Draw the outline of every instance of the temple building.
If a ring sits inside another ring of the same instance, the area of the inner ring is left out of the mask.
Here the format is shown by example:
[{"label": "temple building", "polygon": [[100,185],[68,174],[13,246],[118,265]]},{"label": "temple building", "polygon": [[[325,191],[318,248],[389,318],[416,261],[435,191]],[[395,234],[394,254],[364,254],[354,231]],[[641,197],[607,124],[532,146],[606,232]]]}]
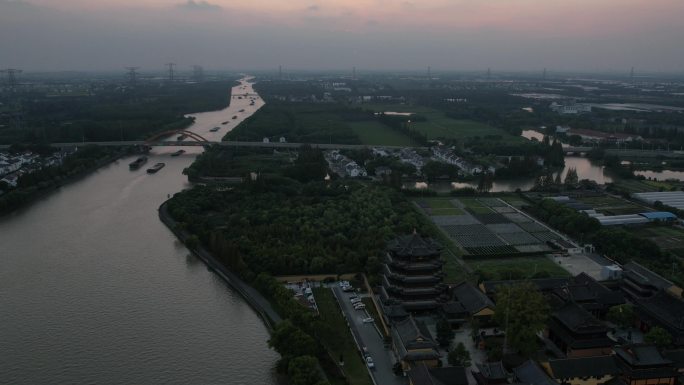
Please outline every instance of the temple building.
[{"label": "temple building", "polygon": [[385,306],[400,305],[408,312],[427,311],[435,310],[449,300],[447,285],[442,282],[444,276],[442,269],[444,262],[441,258],[441,246],[431,239],[422,237],[415,233],[410,235],[397,238],[389,242],[384,265],[382,267],[382,281],[380,289],[380,296]]}]

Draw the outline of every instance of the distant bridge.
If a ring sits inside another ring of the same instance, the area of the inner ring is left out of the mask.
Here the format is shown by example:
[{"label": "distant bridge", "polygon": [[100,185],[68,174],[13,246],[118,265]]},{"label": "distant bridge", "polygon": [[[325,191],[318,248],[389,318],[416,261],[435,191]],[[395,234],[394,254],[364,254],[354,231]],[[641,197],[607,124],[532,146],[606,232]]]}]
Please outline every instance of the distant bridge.
[{"label": "distant bridge", "polygon": [[[93,145],[98,146],[142,146],[165,147],[176,147],[195,146],[218,145],[228,147],[239,147],[296,149],[304,145],[308,145],[314,148],[327,149],[362,149],[376,147],[380,147],[390,149],[402,149],[410,146],[390,146],[351,144],[308,143],[293,143],[237,141],[194,141],[182,140],[180,141],[118,141],[84,142],[52,143],[49,145],[56,148],[63,148],[85,146]],[[11,147],[8,145],[0,145],[0,149],[5,149]],[[412,148],[426,148],[424,147],[409,147]]]}]

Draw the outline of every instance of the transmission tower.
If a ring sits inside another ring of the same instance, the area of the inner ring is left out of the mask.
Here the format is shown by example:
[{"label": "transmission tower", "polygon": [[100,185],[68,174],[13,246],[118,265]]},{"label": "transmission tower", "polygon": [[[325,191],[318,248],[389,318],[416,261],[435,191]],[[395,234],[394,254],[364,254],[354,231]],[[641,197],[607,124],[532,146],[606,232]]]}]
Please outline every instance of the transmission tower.
[{"label": "transmission tower", "polygon": [[491,68],[488,68],[486,74],[486,79],[489,80],[491,76]]},{"label": "transmission tower", "polygon": [[356,80],[356,68],[354,65],[352,73],[352,80]]},{"label": "transmission tower", "polygon": [[283,76],[282,78],[282,67],[283,66],[279,65],[278,69],[279,73],[278,71],[279,80],[282,80]]},{"label": "transmission tower", "polygon": [[135,87],[137,83],[137,75],[138,75],[137,71],[139,67],[132,66],[130,67],[126,67],[128,80],[131,87]]},{"label": "transmission tower", "polygon": [[427,74],[428,80],[431,80],[432,79],[431,72],[431,68],[429,65],[427,68]]},{"label": "transmission tower", "polygon": [[545,67],[543,70],[543,80],[546,80],[547,73],[547,69]]},{"label": "transmission tower", "polygon": [[634,80],[634,67],[631,67],[630,74],[630,81],[633,82]]},{"label": "transmission tower", "polygon": [[17,79],[16,75],[17,75],[23,72],[22,70],[18,69],[9,68],[7,69],[0,70],[0,72],[8,74],[7,75],[7,83],[11,91],[15,91],[15,90],[17,83]]},{"label": "transmission tower", "polygon": [[166,63],[165,65],[168,67],[169,81],[173,82],[174,80],[174,69],[176,65],[175,63]]},{"label": "transmission tower", "polygon": [[203,82],[204,80],[204,71],[202,66],[198,65],[194,65],[193,68],[193,77],[196,82]]}]

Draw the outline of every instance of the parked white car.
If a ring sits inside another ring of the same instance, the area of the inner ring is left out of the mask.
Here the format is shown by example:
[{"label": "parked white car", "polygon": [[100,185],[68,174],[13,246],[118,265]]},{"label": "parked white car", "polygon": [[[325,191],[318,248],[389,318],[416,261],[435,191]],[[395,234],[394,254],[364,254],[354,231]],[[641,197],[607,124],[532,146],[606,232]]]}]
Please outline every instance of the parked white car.
[{"label": "parked white car", "polygon": [[375,365],[371,357],[369,356],[366,357],[366,362],[367,366],[371,369],[373,369]]},{"label": "parked white car", "polygon": [[365,309],[365,304],[359,303],[357,304],[355,304],[354,307],[356,310],[360,310]]},{"label": "parked white car", "polygon": [[373,323],[374,321],[375,320],[371,317],[367,317],[369,318],[364,318],[362,321],[365,323]]},{"label": "parked white car", "polygon": [[362,301],[360,298],[356,297],[357,298],[353,298],[350,300],[352,304],[354,304],[358,303]]}]

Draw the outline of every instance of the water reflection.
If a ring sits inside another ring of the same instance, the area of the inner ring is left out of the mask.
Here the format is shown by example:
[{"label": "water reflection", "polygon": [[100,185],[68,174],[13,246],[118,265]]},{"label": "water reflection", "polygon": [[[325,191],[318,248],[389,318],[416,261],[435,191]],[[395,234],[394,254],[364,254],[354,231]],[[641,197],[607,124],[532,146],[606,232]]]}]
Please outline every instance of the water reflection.
[{"label": "water reflection", "polygon": [[[576,168],[579,179],[587,179],[592,180],[599,184],[611,183],[613,179],[600,164],[592,163],[589,159],[580,157],[565,157],[565,167],[560,172],[563,180],[570,168]],[[469,187],[477,189],[478,181],[462,182],[457,182],[441,181],[429,183],[424,182],[406,183],[404,188],[424,189],[429,188],[438,192],[448,192],[456,189]],[[518,189],[525,191],[531,189],[534,185],[535,178],[527,177],[529,178],[503,179],[495,180],[492,185],[491,192],[501,192],[514,191]],[[552,174],[556,177],[558,172]]]}]

